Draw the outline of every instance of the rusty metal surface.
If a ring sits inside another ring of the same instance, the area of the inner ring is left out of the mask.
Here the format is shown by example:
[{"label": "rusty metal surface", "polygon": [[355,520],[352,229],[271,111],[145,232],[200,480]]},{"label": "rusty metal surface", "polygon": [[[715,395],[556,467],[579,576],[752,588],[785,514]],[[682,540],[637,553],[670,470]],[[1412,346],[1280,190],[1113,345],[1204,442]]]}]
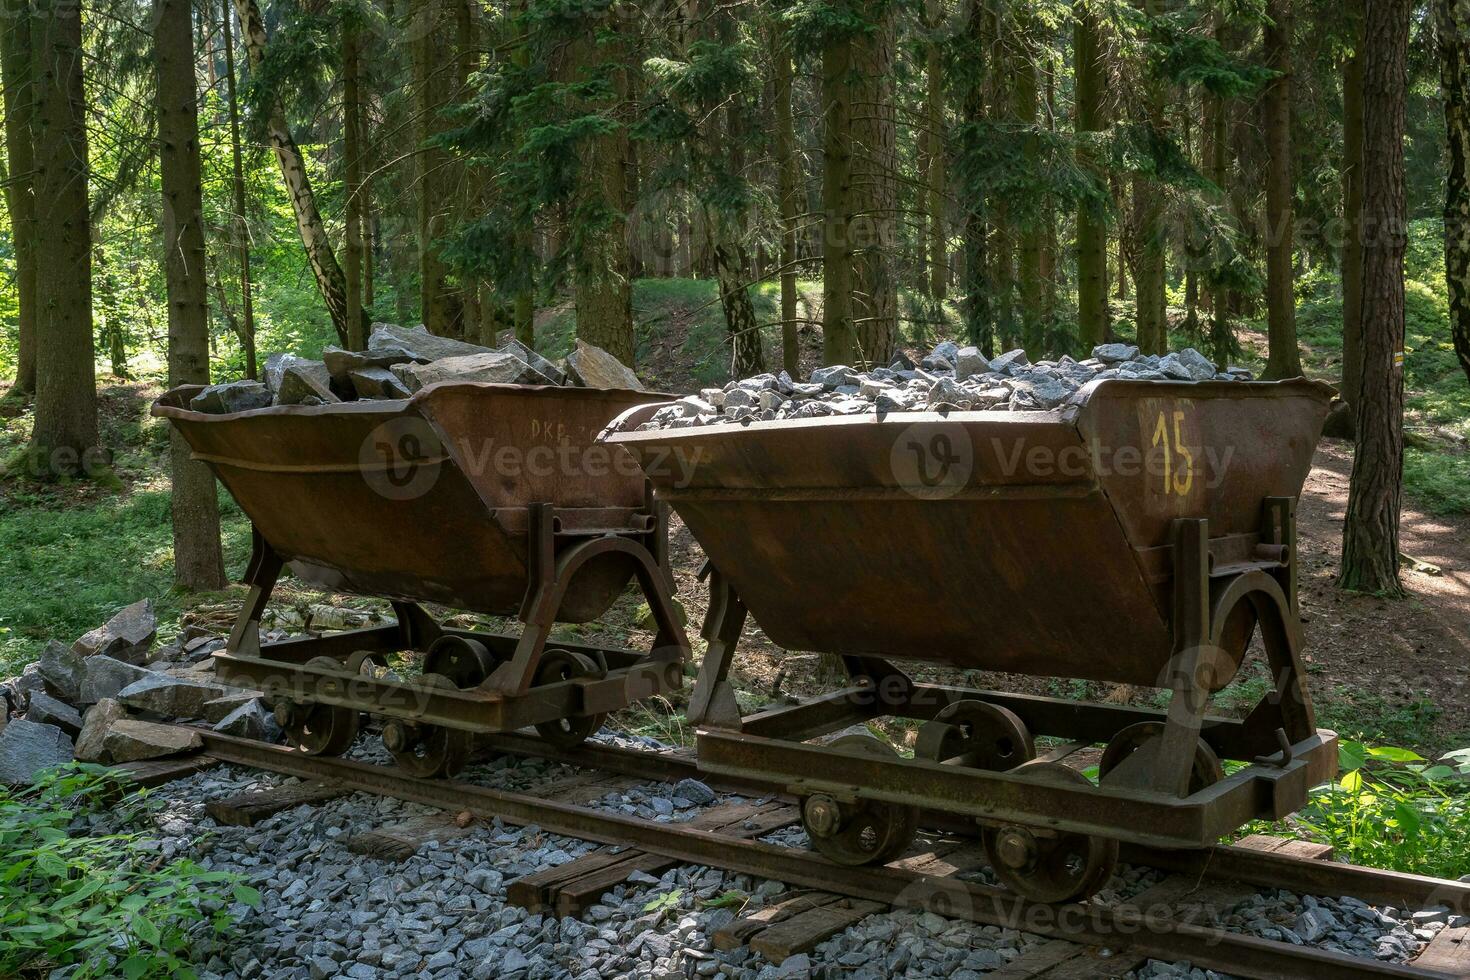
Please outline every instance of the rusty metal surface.
[{"label": "rusty metal surface", "polygon": [[[271,547],[303,579],[322,588],[411,601],[428,601],[482,613],[515,614],[528,587],[526,507],[539,501],[565,506],[558,512],[568,533],[646,532],[651,522],[643,504],[644,479],[626,459],[594,442],[598,430],[617,413],[634,405],[667,400],[668,396],[640,392],[443,382],[426,388],[409,400],[348,402],[323,406],[282,406],[226,415],[199,414],[185,407],[197,387],[177,388],[154,403],[153,415],[168,418],[231,493]],[[578,577],[558,614],[563,621],[583,623],[602,614],[632,577],[634,565],[612,556]],[[588,467],[588,454],[614,457],[606,468]]]},{"label": "rusty metal surface", "polygon": [[[772,640],[787,649],[908,658],[953,666],[1156,686],[1174,648],[1170,616],[1170,570],[1156,552],[1168,545],[1167,523],[1184,511],[1211,518],[1211,535],[1231,558],[1256,546],[1262,498],[1298,494],[1326,411],[1330,389],[1318,383],[1174,383],[1105,381],[1088,386],[1081,405],[1044,413],[973,412],[888,414],[610,434],[607,442],[630,449]],[[623,420],[637,422],[649,412],[635,409]]]},{"label": "rusty metal surface", "polygon": [[602,843],[627,844],[681,861],[710,866],[903,907],[931,910],[948,917],[1020,930],[1034,934],[1115,949],[1122,947],[1163,960],[1188,960],[1196,966],[1248,977],[1434,978],[1448,975],[1407,965],[1356,958],[1325,949],[1274,942],[1191,923],[1167,910],[1139,909],[1125,903],[1039,906],[1000,889],[956,878],[932,876],[899,867],[839,867],[809,852],[674,824],[657,823],[599,810],[459,782],[415,779],[389,769],[346,760],[307,756],[282,748],[199,730],[207,751],[221,760],[311,779],[331,779],[355,789],[518,824],[534,823],[547,831]]}]

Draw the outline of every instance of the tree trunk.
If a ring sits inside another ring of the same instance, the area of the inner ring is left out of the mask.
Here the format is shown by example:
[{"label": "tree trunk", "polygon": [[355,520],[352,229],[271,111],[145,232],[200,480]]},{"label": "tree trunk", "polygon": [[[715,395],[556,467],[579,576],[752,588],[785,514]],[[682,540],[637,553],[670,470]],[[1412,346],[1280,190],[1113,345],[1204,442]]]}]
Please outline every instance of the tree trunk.
[{"label": "tree trunk", "polygon": [[[1229,105],[1223,97],[1215,96],[1208,99],[1210,113],[1208,142],[1210,153],[1208,175],[1219,191],[1219,200],[1223,204],[1228,197],[1228,133]],[[1212,289],[1212,314],[1209,345],[1214,360],[1222,366],[1235,356],[1237,345],[1229,318],[1230,308],[1225,287],[1217,282]],[[1215,39],[1223,48],[1226,44],[1226,30],[1223,18],[1218,12],[1213,15]]]},{"label": "tree trunk", "polygon": [[[1042,256],[1045,232],[1039,216],[1032,212],[1021,228],[1018,258],[1018,280],[1022,346],[1034,361],[1045,356],[1042,285]],[[1032,59],[1033,52],[1028,44],[1015,65],[1015,113],[1020,122],[1029,127],[1036,127],[1039,94],[1035,64]],[[1035,168],[1037,161],[1037,149],[1034,138],[1028,137],[1025,153],[1028,168]]]},{"label": "tree trunk", "polygon": [[89,173],[80,4],[52,0],[32,7],[31,31],[36,102],[33,129],[35,152],[34,190],[36,215],[37,335],[35,418],[31,444],[31,463],[38,476],[82,474],[99,461],[92,314],[90,215],[87,184]]},{"label": "tree trunk", "polygon": [[[1163,354],[1167,352],[1169,340],[1165,291],[1167,235],[1164,208],[1164,189],[1154,178],[1135,176],[1131,187],[1134,222],[1134,287],[1138,340],[1142,353]],[[1165,94],[1162,81],[1150,77],[1144,84],[1142,109],[1148,126],[1160,133],[1165,131]],[[1151,17],[1162,13],[1160,0],[1143,0],[1140,4]],[[1124,272],[1120,266],[1120,283]]]},{"label": "tree trunk", "polygon": [[[574,298],[578,338],[607,350],[628,366],[634,366],[635,348],[631,299],[631,261],[627,239],[627,131],[619,124],[609,132],[588,137],[579,151],[577,208],[587,214],[601,214],[596,228],[583,235],[583,246],[574,258]],[[619,12],[587,15],[594,19],[585,28],[585,36],[573,42],[574,77],[581,77],[601,59],[625,59],[624,43],[617,39],[625,27]],[[615,72],[614,99],[622,100],[627,93],[624,72]],[[609,40],[594,44],[593,36],[602,32]],[[616,106],[601,105],[596,108],[607,110]]]},{"label": "tree trunk", "polygon": [[443,236],[451,202],[450,159],[445,151],[428,143],[445,128],[440,113],[448,101],[449,75],[455,69],[445,63],[446,53],[452,50],[450,35],[446,28],[445,5],[436,0],[417,0],[413,5],[413,81],[417,144],[417,230],[419,259],[421,319],[430,332],[442,336],[460,336],[463,328],[463,307],[449,289],[448,274],[437,240]]},{"label": "tree trunk", "polygon": [[1269,381],[1302,376],[1295,319],[1293,247],[1294,199],[1291,122],[1292,60],[1291,50],[1293,25],[1292,0],[1267,0],[1266,11],[1268,21],[1264,29],[1266,62],[1278,75],[1268,83],[1265,92],[1266,139],[1269,157],[1266,185],[1267,249],[1267,291],[1269,354],[1263,378]]},{"label": "tree trunk", "polygon": [[[271,105],[267,127],[268,137],[279,164],[292,204],[299,233],[319,291],[326,305],[340,343],[345,345],[349,340],[345,278],[331,247],[306,169],[304,159],[289,129],[283,108],[278,101]],[[257,72],[265,55],[267,38],[263,19],[256,0],[235,0],[251,69]]]},{"label": "tree trunk", "polygon": [[[530,349],[535,349],[535,295],[532,287],[528,285],[515,292],[513,303],[513,328],[516,339]],[[528,267],[535,269],[534,229],[526,228],[520,231],[517,238],[517,245]],[[530,61],[530,46],[524,39],[514,47],[512,56],[514,63],[521,68],[528,66]],[[516,0],[512,7],[511,24],[519,23],[526,15],[527,0]]]},{"label": "tree trunk", "polygon": [[[720,232],[711,245],[720,300],[732,346],[732,373],[735,380],[765,373],[765,364],[756,314],[745,281],[746,258],[743,247],[726,234]],[[723,229],[726,223],[711,215],[708,227]]]},{"label": "tree trunk", "polygon": [[849,218],[853,256],[853,324],[860,362],[866,366],[885,366],[892,360],[898,337],[897,314],[897,288],[893,268],[898,170],[894,98],[894,54],[896,39],[896,4],[885,3],[872,15],[878,18],[875,29],[852,42],[852,93],[850,127],[854,172],[850,185]]},{"label": "tree trunk", "polygon": [[1446,197],[1444,209],[1446,278],[1448,287],[1452,339],[1460,366],[1470,380],[1470,0],[1436,0],[1435,6],[1439,38],[1441,77],[1450,165],[1446,181]]},{"label": "tree trunk", "polygon": [[[968,343],[977,347],[987,358],[996,355],[987,251],[987,203],[982,192],[975,190],[967,203],[961,253],[963,296],[960,310]],[[969,0],[967,15],[967,47],[969,56],[977,60],[978,66],[967,80],[963,102],[964,122],[973,127],[985,120],[985,77],[989,70],[986,0]]]},{"label": "tree trunk", "polygon": [[360,98],[360,44],[355,12],[349,11],[344,16],[341,26],[343,89],[343,146],[346,200],[344,205],[345,217],[344,281],[347,302],[348,350],[364,350],[367,343],[362,297],[362,155],[363,151],[362,110]]},{"label": "tree trunk", "polygon": [[[168,315],[168,386],[209,383],[209,338],[201,173],[191,9],[189,0],[156,0],[153,21],[154,59],[157,75],[157,111]],[[214,476],[204,463],[192,459],[190,447],[177,431],[171,428],[170,447],[172,485],[170,494],[176,583],[189,591],[220,589],[226,585],[220,540],[220,521]]]},{"label": "tree trunk", "polygon": [[4,0],[5,23],[0,41],[0,75],[3,79],[6,155],[9,171],[6,192],[14,254],[16,292],[18,308],[18,360],[14,391],[27,394],[35,392],[37,345],[37,284],[35,200],[33,187],[35,162],[32,128],[35,94],[33,81],[31,21],[25,14],[26,0]]},{"label": "tree trunk", "polygon": [[1343,108],[1343,149],[1342,172],[1344,233],[1341,257],[1342,283],[1343,350],[1341,396],[1351,403],[1361,380],[1362,347],[1361,322],[1363,259],[1362,215],[1363,143],[1363,78],[1362,51],[1364,46],[1363,25],[1365,14],[1362,0],[1346,0],[1354,47],[1352,55],[1344,61],[1342,68]]},{"label": "tree trunk", "polygon": [[1402,362],[1405,325],[1403,264],[1406,241],[1403,138],[1406,89],[1406,58],[1411,6],[1409,0],[1376,0],[1366,8],[1365,36],[1374,40],[1363,48],[1363,226],[1362,377],[1353,401],[1357,436],[1344,531],[1339,586],[1349,589],[1392,596],[1403,595],[1398,576],[1398,531],[1401,503],[1404,383]]},{"label": "tree trunk", "polygon": [[[1078,316],[1079,344],[1084,354],[1105,341],[1110,326],[1107,290],[1107,230],[1101,216],[1085,206],[1079,209],[1077,219]],[[1091,6],[1079,4],[1074,9],[1076,24],[1074,32],[1075,110],[1075,129],[1080,134],[1099,131],[1104,127],[1103,98],[1106,81],[1099,24]],[[1090,152],[1079,151],[1079,164],[1096,170],[1097,165]]]},{"label": "tree trunk", "polygon": [[821,99],[823,110],[823,360],[826,365],[854,363],[854,338],[852,292],[854,277],[849,223],[852,170],[851,122],[852,106],[849,78],[852,67],[852,43],[846,38],[828,41],[822,50]]},{"label": "tree trunk", "polygon": [[226,8],[223,12],[222,23],[226,65],[226,82],[231,141],[234,232],[239,258],[242,325],[240,335],[246,358],[246,378],[256,379],[258,374],[250,251],[250,240],[246,214],[246,188],[244,179],[233,41],[231,29],[232,0],[224,0]]},{"label": "tree trunk", "polygon": [[[945,136],[945,98],[942,51],[939,43],[932,41],[926,45],[926,94],[925,117],[928,167],[926,185],[927,198],[929,295],[937,303],[946,299],[948,286],[948,255]],[[926,10],[931,28],[938,28],[941,16],[940,4],[935,0],[928,0]]]},{"label": "tree trunk", "polygon": [[797,216],[800,210],[800,162],[797,156],[792,107],[793,69],[790,41],[780,22],[773,18],[770,24],[771,54],[774,65],[774,98],[775,122],[774,145],[778,181],[777,200],[781,233],[780,250],[780,297],[783,367],[792,378],[799,378],[799,354],[797,268]]}]

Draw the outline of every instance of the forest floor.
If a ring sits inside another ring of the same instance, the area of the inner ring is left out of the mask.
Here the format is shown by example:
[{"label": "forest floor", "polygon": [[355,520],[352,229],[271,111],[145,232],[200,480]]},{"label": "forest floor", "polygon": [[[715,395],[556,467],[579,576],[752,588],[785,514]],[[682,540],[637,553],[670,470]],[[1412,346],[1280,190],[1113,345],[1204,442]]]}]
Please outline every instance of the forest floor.
[{"label": "forest floor", "polygon": [[[1411,480],[1402,525],[1402,550],[1428,565],[1402,570],[1408,598],[1397,601],[1343,593],[1334,586],[1351,461],[1351,444],[1324,439],[1305,487],[1299,513],[1306,656],[1321,724],[1347,736],[1429,752],[1470,746],[1470,509],[1454,495],[1466,492],[1452,469],[1466,462],[1463,445],[1442,445],[1426,453],[1419,481]],[[69,641],[132,600],[151,596],[159,610],[164,640],[188,621],[225,627],[244,593],[238,585],[218,594],[186,597],[171,588],[166,425],[148,417],[148,405],[161,391],[156,385],[106,378],[98,392],[103,440],[117,455],[107,480],[46,485],[0,478],[0,677],[18,671],[51,637]],[[647,377],[662,388],[681,391],[716,382],[729,365],[720,363],[720,310],[709,307],[710,284],[658,283],[635,289],[635,307],[663,325],[657,330],[639,327]],[[834,680],[822,658],[780,651],[751,623],[734,672],[746,707],[829,689]],[[1152,691],[1059,678],[957,672],[910,664],[920,677],[1056,696],[1111,701],[1156,701]],[[703,553],[677,522],[672,544],[679,593],[699,653],[698,629],[707,604],[707,588],[696,579]],[[1466,426],[1462,376],[1444,396],[1436,387],[1411,391],[1410,426],[1422,431]],[[597,627],[566,627],[567,633],[637,646],[651,639],[639,626],[641,598],[629,595]],[[687,741],[678,700],[626,712],[614,721],[626,729]],[[248,555],[248,522],[227,495],[221,494],[226,560],[231,575],[239,574]],[[1244,711],[1267,686],[1264,667],[1254,659],[1216,700],[1219,710]],[[1304,312],[1304,348],[1309,374],[1330,378],[1336,369],[1329,331]],[[0,460],[24,444],[30,429],[26,410],[0,411]],[[279,590],[275,605],[299,608],[320,601],[371,607],[367,599],[321,596],[291,584]],[[569,343],[566,312],[552,307],[538,322],[550,352]],[[1247,327],[1241,333],[1247,363],[1257,362],[1265,337]],[[820,356],[820,331],[802,332],[803,361]],[[899,722],[886,727],[900,744],[912,744],[912,727]],[[764,317],[774,297],[765,291],[757,298]],[[820,292],[803,291],[804,303],[819,302]],[[0,408],[16,405],[0,392]]]}]

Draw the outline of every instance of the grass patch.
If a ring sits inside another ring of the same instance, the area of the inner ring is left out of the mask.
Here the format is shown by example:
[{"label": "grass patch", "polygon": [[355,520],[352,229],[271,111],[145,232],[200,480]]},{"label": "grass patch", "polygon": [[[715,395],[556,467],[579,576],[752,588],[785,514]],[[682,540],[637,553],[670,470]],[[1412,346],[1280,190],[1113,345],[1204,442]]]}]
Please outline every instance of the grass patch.
[{"label": "grass patch", "polygon": [[[0,675],[15,673],[38,656],[47,639],[69,642],[104,621],[122,607],[146,596],[153,599],[162,624],[176,619],[187,597],[174,589],[169,493],[149,490],[123,498],[113,497],[91,507],[68,509],[31,508],[6,513],[0,524]],[[249,526],[233,499],[221,490],[220,501],[227,568],[237,574],[250,553]]]},{"label": "grass patch", "polygon": [[[1410,745],[1422,746],[1436,744],[1435,727],[1443,711],[1426,696],[1404,703],[1394,703],[1375,692],[1340,684],[1329,690],[1313,689],[1313,700],[1318,726],[1337,732],[1344,739],[1377,744]],[[1257,704],[1266,693],[1268,684],[1263,665],[1257,663],[1251,673],[1232,682],[1214,696],[1214,711],[1228,715],[1242,715]]]}]

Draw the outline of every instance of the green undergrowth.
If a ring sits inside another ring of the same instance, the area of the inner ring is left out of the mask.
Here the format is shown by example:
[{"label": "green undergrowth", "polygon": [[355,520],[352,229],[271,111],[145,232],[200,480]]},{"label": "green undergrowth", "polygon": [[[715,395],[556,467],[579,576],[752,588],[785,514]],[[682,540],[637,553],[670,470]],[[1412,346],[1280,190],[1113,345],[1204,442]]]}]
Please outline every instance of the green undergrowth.
[{"label": "green undergrowth", "polygon": [[1333,846],[1336,858],[1353,864],[1452,879],[1470,873],[1470,748],[1458,749],[1432,761],[1404,748],[1369,745],[1355,740],[1343,740],[1339,747],[1340,778],[1311,792],[1307,804],[1284,824],[1255,824],[1242,829],[1242,833],[1287,831],[1300,837]]},{"label": "green undergrowth", "polygon": [[[154,601],[165,635],[185,605],[202,597],[181,595],[173,586],[171,518],[167,491],[147,491],[70,509],[28,508],[0,514],[0,676],[8,676],[36,658],[48,639],[69,642],[108,619],[117,609],[146,597]],[[227,572],[238,574],[249,554],[249,525],[233,500],[221,490],[220,499]]]},{"label": "green undergrowth", "polygon": [[[75,978],[109,977],[138,978],[193,977],[191,949],[203,934],[226,935],[233,921],[230,905],[258,905],[259,895],[234,874],[208,871],[187,858],[164,862],[148,844],[150,801],[145,791],[136,792],[102,767],[73,764],[48,771],[32,788],[13,790],[0,787],[0,976],[41,975],[54,967]],[[79,818],[111,810],[127,832],[93,835],[79,828]]]}]

